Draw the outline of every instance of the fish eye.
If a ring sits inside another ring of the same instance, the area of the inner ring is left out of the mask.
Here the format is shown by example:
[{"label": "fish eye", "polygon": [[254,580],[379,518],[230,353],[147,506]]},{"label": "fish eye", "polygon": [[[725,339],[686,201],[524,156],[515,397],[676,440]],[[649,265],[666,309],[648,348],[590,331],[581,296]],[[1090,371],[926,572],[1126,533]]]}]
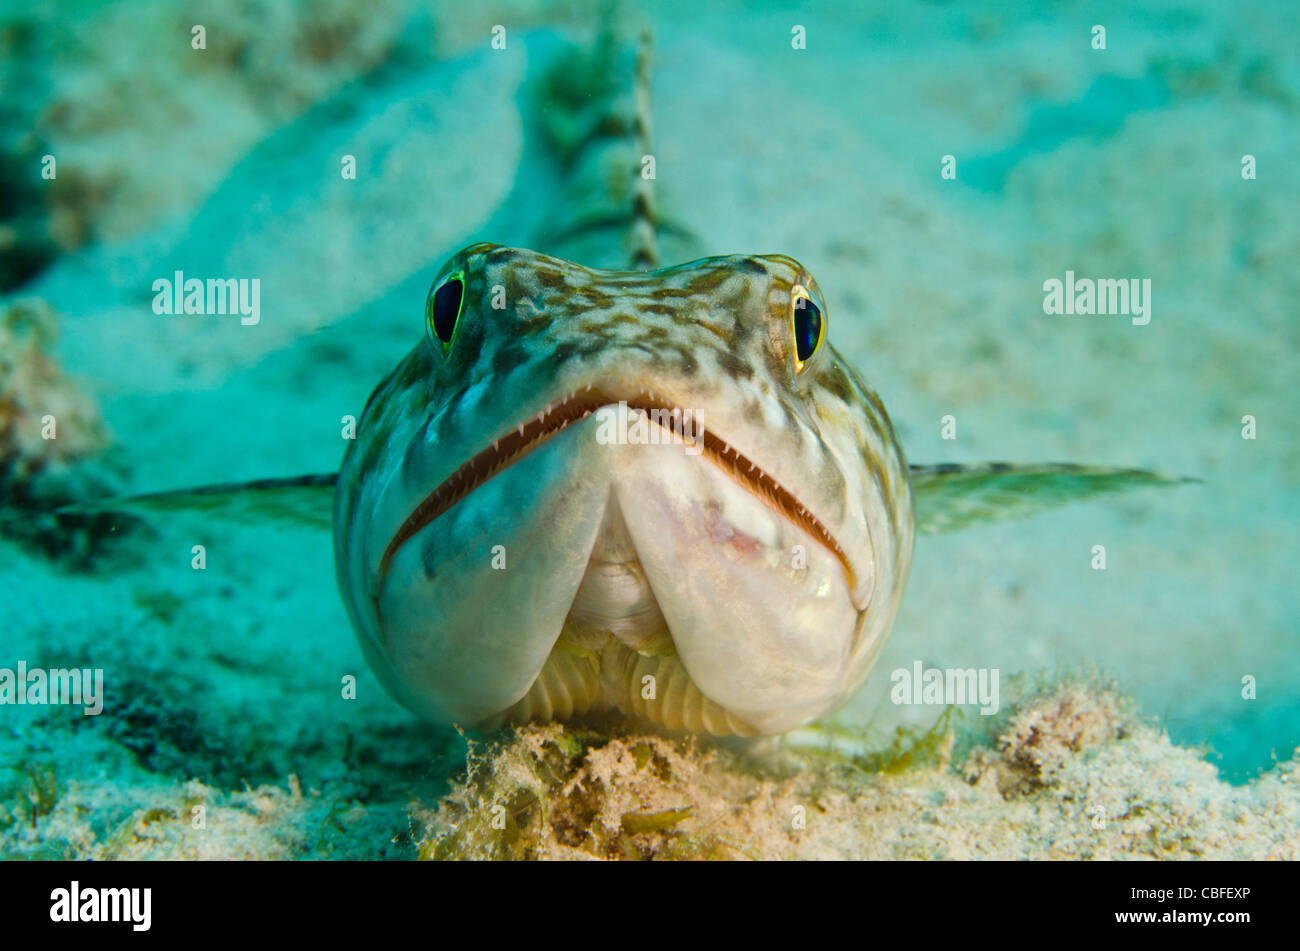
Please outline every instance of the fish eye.
[{"label": "fish eye", "polygon": [[791,325],[795,348],[795,362],[796,372],[801,372],[819,349],[826,335],[826,322],[822,308],[809,291],[801,285],[795,285],[791,292]]},{"label": "fish eye", "polygon": [[464,297],[464,274],[460,270],[448,276],[444,281],[432,289],[426,302],[426,318],[429,328],[440,343],[444,354],[449,348],[463,311]]}]

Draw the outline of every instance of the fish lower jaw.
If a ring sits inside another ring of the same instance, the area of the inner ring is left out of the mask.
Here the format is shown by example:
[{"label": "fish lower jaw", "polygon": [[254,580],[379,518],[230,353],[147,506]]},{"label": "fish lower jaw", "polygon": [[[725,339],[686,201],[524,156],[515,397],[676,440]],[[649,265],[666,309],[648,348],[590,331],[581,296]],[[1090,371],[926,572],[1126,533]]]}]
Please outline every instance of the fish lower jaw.
[{"label": "fish lower jaw", "polygon": [[703,694],[679,658],[674,640],[650,584],[616,499],[611,495],[584,574],[558,638],[527,694],[493,720],[511,723],[560,720],[609,711],[658,728],[724,736],[754,736],[760,731]]},{"label": "fish lower jaw", "polygon": [[755,736],[758,731],[707,697],[696,686],[675,652],[638,652],[610,634],[598,649],[580,647],[564,639],[556,645],[526,695],[500,715],[500,722],[516,724],[532,721],[565,720],[612,709],[628,717],[667,730],[680,730],[722,736]]}]

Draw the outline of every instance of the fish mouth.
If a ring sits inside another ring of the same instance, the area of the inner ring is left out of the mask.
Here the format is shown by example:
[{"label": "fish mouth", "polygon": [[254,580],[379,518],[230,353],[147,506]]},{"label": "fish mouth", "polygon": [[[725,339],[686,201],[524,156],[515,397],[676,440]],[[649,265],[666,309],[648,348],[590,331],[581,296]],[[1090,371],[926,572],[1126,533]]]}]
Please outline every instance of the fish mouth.
[{"label": "fish mouth", "polygon": [[[621,397],[590,387],[553,402],[470,458],[420,501],[394,533],[381,558],[376,579],[381,587],[397,553],[407,541],[487,481],[572,424],[584,420],[603,407],[623,404],[671,433],[674,429],[663,420],[691,418],[678,406],[647,391]],[[702,454],[758,499],[823,545],[842,565],[850,591],[855,589],[855,575],[848,556],[828,528],[795,495],[731,444],[700,425],[697,415],[695,440],[702,448]]]}]

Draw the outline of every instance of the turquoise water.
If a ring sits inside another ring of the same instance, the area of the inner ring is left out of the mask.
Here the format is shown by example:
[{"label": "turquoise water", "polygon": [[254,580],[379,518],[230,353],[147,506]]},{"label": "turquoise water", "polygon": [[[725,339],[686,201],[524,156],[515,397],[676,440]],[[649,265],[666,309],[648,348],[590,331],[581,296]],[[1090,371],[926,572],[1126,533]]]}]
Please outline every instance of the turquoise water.
[{"label": "turquoise water", "polygon": [[[1300,472],[1292,391],[1297,367],[1300,21],[1295,4],[1165,2],[1134,13],[1127,4],[803,4],[798,10],[715,3],[647,6],[655,37],[653,147],[663,214],[681,228],[680,253],[785,252],[807,264],[826,294],[833,342],[883,397],[912,462],[1069,461],[1150,468],[1201,483],[1094,502],[919,543],[908,595],[878,668],[842,718],[879,734],[935,715],[889,704],[889,671],[914,663],[1032,672],[1100,668],[1183,744],[1201,744],[1227,778],[1244,781],[1300,745],[1300,636],[1295,579]],[[590,41],[595,8],[505,2],[489,10],[395,2],[314,13],[291,3],[273,23],[212,13],[204,51],[191,48],[192,16],[162,3],[74,4],[3,12],[5,107],[6,227],[21,240],[5,259],[3,299],[43,298],[62,323],[53,355],[99,407],[112,437],[116,486],[126,492],[334,470],[344,450],[340,424],[420,336],[427,285],[447,255],[476,240],[541,247],[571,171],[547,144],[548,102],[537,93],[565,44]],[[435,796],[461,747],[456,734],[414,724],[367,672],[335,590],[330,540],[317,532],[246,528],[216,517],[180,516],[102,537],[92,556],[72,561],[14,529],[0,544],[0,662],[103,667],[108,717],[82,719],[59,711],[5,708],[0,753],[9,764],[55,764],[65,782],[131,790],[197,778],[226,790],[298,773],[306,784],[355,784],[358,800],[391,804],[394,828],[407,794]],[[175,273],[260,280],[260,320],[167,318],[154,313],[152,283]],[[1069,271],[1085,277],[1151,279],[1152,321],[1044,314],[1043,283]],[[57,178],[40,179],[42,155],[56,156]],[[1095,544],[1107,546],[1107,570],[1091,568]],[[193,545],[205,545],[207,568],[191,568]],[[506,48],[491,48],[494,25],[506,26]],[[1096,24],[1107,26],[1106,49],[1092,48]],[[1244,415],[1256,418],[1256,439],[1242,439]],[[1242,178],[1243,155],[1255,156],[1256,178]],[[940,419],[952,415],[957,438],[943,439]]]}]

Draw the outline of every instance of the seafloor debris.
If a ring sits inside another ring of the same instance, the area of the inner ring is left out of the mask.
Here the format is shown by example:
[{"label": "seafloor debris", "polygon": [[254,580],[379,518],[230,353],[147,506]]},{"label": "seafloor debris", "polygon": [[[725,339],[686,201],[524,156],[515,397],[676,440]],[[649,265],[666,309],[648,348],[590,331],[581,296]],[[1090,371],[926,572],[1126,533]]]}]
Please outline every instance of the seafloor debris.
[{"label": "seafloor debris", "polygon": [[132,786],[76,781],[61,785],[52,766],[43,762],[0,773],[0,859],[154,859],[281,860],[300,858],[399,858],[410,853],[409,844],[402,846],[402,807],[389,804],[367,807],[337,794],[304,789],[296,776],[289,776],[285,787],[262,785],[227,791],[197,781],[155,781]]},{"label": "seafloor debris", "polygon": [[51,354],[58,335],[57,318],[47,303],[38,299],[16,300],[0,311],[0,482],[12,492],[47,470],[92,456],[107,446],[107,436],[96,404],[55,363]]},{"label": "seafloor debris", "polygon": [[444,859],[475,858],[527,859],[542,858],[762,858],[763,842],[749,838],[744,826],[746,816],[755,821],[788,815],[797,803],[794,784],[749,775],[735,754],[702,745],[693,738],[670,739],[654,735],[606,735],[574,732],[557,724],[518,728],[509,739],[481,751],[471,745],[468,779],[453,791],[428,818],[431,832],[420,845],[420,857]]},{"label": "seafloor debris", "polygon": [[58,332],[57,318],[47,303],[38,299],[14,300],[0,309],[0,535],[34,543],[50,552],[86,551],[103,525],[104,516],[81,516],[59,519],[51,513],[56,507],[108,494],[113,482],[112,473],[100,459],[110,442],[96,402],[58,366],[52,355]]},{"label": "seafloor debris", "polygon": [[952,725],[956,718],[868,759],[839,758],[793,747],[743,751],[698,739],[530,725],[471,746],[467,772],[441,800],[408,801],[415,788],[395,795],[390,784],[357,783],[352,769],[324,781],[224,788],[128,766],[113,785],[78,772],[86,747],[62,759],[36,748],[0,775],[0,858],[235,858],[630,859],[974,859],[1159,858],[1300,859],[1300,760],[1292,757],[1242,787],[1225,784],[1199,751],[1174,746],[1159,729],[1132,716],[1112,690],[1088,681],[1053,685],[1016,704],[992,736]]},{"label": "seafloor debris", "polygon": [[[484,748],[471,747],[468,776],[435,809],[414,812],[426,830],[419,842],[421,857],[434,859],[581,858],[1053,859],[1058,858],[1300,858],[1300,762],[1289,760],[1244,787],[1225,784],[1198,751],[1174,746],[1160,730],[1131,716],[1113,690],[1090,683],[1065,683],[1026,699],[1015,708],[995,741],[969,733],[953,744],[953,726],[919,735],[913,748],[887,762],[840,759],[785,749],[779,757],[746,755],[690,739],[577,733],[555,725],[525,727]],[[964,763],[954,764],[951,750],[966,747]]]},{"label": "seafloor debris", "polygon": [[1109,742],[1124,737],[1129,718],[1122,698],[1109,687],[1066,683],[1015,710],[1006,727],[997,738],[996,751],[983,748],[974,751],[966,764],[966,774],[973,783],[986,773],[991,773],[1004,796],[1008,797],[1055,785],[1069,763]]}]

